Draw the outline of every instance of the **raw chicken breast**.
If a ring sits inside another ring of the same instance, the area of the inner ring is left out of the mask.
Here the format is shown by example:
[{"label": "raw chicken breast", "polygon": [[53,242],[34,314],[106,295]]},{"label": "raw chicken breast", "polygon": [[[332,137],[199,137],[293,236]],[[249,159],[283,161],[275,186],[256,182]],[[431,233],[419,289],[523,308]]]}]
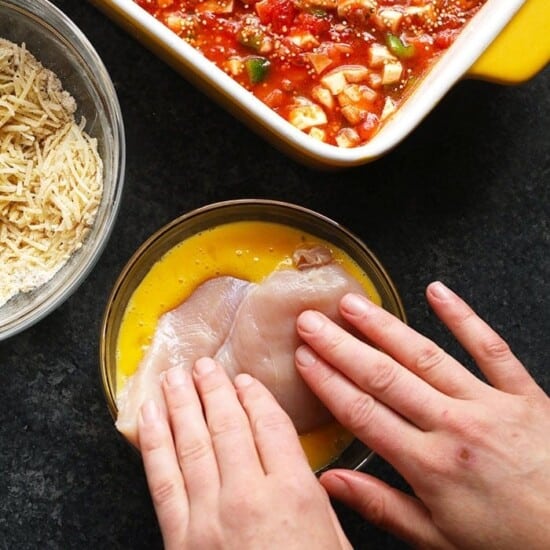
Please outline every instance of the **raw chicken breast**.
[{"label": "raw chicken breast", "polygon": [[307,432],[327,422],[330,418],[330,413],[308,388],[295,368],[294,353],[300,342],[296,330],[296,317],[307,308],[320,311],[341,325],[345,323],[338,313],[338,304],[341,297],[348,292],[365,293],[359,283],[337,264],[330,264],[303,270],[285,270],[275,271],[260,284],[250,286],[236,313],[228,338],[215,357],[232,377],[239,373],[246,372],[260,380],[273,394],[292,419],[299,433]]},{"label": "raw chicken breast", "polygon": [[226,338],[233,322],[237,308],[251,283],[231,277],[218,277],[201,284],[183,304],[165,314],[160,318],[152,342],[140,364],[138,370],[127,382],[117,398],[118,415],[116,426],[134,445],[138,446],[137,423],[139,409],[146,400],[152,398],[158,404],[163,403],[160,375],[163,371],[177,365],[190,369],[198,358],[205,356],[213,356]]},{"label": "raw chicken breast", "polygon": [[341,325],[345,324],[338,311],[338,304],[341,297],[348,292],[365,293],[359,283],[336,263],[319,266],[275,271],[258,285],[230,277],[218,277],[203,283],[181,306],[161,316],[151,344],[136,372],[127,382],[117,399],[119,411],[116,426],[132,443],[138,446],[137,421],[140,406],[150,397],[159,404],[163,403],[160,374],[167,369],[177,365],[190,369],[197,359],[204,356],[214,357],[225,369],[232,380],[238,373],[248,373],[261,381],[273,394],[292,419],[299,433],[305,433],[327,422],[331,417],[329,412],[308,388],[295,368],[294,353],[300,342],[296,329],[296,318],[305,309],[316,309]]}]

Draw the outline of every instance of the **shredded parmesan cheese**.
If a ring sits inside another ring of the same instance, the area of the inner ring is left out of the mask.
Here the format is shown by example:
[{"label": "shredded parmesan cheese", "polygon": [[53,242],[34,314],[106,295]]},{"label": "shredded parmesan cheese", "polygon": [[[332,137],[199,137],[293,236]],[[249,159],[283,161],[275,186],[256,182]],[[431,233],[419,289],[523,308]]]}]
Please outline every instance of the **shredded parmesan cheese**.
[{"label": "shredded parmesan cheese", "polygon": [[68,259],[74,251],[81,247],[86,234],[93,222],[101,199],[103,187],[103,166],[97,150],[97,142],[84,131],[85,119],[78,124],[75,120],[76,103],[72,96],[64,90],[56,75],[44,67],[24,48],[0,38],[0,306],[17,293],[29,291],[50,280]]}]

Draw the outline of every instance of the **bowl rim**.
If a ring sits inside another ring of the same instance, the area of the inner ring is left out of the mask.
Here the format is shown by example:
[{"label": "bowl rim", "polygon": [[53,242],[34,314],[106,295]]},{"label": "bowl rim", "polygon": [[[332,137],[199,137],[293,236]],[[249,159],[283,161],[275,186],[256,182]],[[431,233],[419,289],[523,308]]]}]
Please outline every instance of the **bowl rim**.
[{"label": "bowl rim", "polygon": [[[397,310],[396,314],[403,322],[407,323],[407,317],[401,297],[393,280],[378,258],[368,246],[354,233],[334,220],[325,215],[303,206],[285,201],[266,199],[244,198],[215,202],[196,208],[177,217],[159,228],[142,243],[135,251],[122,269],[115,282],[107,300],[100,328],[98,365],[103,394],[112,419],[116,420],[118,411],[116,403],[116,381],[109,376],[108,369],[108,356],[110,349],[108,345],[110,330],[116,329],[116,337],[121,326],[112,327],[112,321],[116,297],[125,289],[125,283],[130,273],[138,266],[149,249],[165,235],[169,233],[180,225],[205,214],[241,206],[268,208],[272,207],[306,216],[319,222],[339,233],[360,249],[367,256],[373,267],[387,286],[387,290],[395,302]],[[363,457],[354,465],[354,469],[361,469],[371,458],[373,453],[369,448],[370,452]],[[143,279],[132,287],[129,300]],[[335,467],[335,464],[331,464],[321,469],[316,473],[321,474],[328,467]],[[120,433],[122,440],[127,441]],[[126,300],[124,308],[129,304]],[[174,244],[170,249],[178,245]]]},{"label": "bowl rim", "polygon": [[[109,200],[109,206],[104,217],[102,230],[98,234],[88,253],[79,264],[79,271],[77,275],[67,278],[66,284],[61,288],[54,289],[45,296],[36,307],[24,309],[21,314],[13,317],[5,325],[0,327],[0,341],[19,333],[40,321],[67,300],[87,278],[102,254],[112,233],[119,209],[124,185],[126,156],[125,129],[120,104],[111,78],[101,58],[87,37],[73,21],[62,11],[47,0],[0,0],[0,9],[6,8],[32,19],[63,45],[72,50],[76,58],[80,60],[93,77],[90,81],[99,97],[103,100],[112,140],[115,145],[110,153],[115,171],[113,193],[107,197],[104,189],[101,201]],[[97,216],[89,231],[93,231],[95,224],[99,221]],[[62,265],[58,273],[62,272],[70,260]]]}]

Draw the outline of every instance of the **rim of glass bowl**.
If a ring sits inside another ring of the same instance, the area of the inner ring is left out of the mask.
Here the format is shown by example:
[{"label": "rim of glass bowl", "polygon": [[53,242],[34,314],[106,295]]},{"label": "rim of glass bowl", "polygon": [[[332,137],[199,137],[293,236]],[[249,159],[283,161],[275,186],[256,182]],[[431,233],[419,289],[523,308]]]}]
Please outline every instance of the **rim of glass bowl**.
[{"label": "rim of glass bowl", "polygon": [[[103,146],[102,159],[105,167],[110,166],[114,175],[113,184],[110,189],[105,189],[95,220],[84,242],[84,246],[73,254],[69,260],[50,281],[28,293],[22,293],[14,298],[14,314],[8,314],[7,320],[0,327],[0,341],[16,334],[31,326],[46,316],[67,299],[88,276],[104,249],[111,234],[118,211],[124,182],[126,151],[124,126],[119,102],[113,83],[99,55],[84,34],[62,11],[46,0],[0,0],[0,9],[5,8],[12,11],[16,15],[29,19],[33,26],[39,26],[59,44],[71,52],[71,58],[78,61],[79,68],[93,98],[94,105],[101,105],[110,134]],[[40,292],[46,292],[45,298],[41,298],[38,305],[35,301]]]},{"label": "rim of glass bowl", "polygon": [[[406,322],[406,314],[399,294],[391,278],[381,263],[365,243],[342,225],[323,215],[301,206],[285,202],[261,199],[239,199],[210,204],[187,213],[173,220],[155,232],[137,249],[121,272],[108,299],[103,318],[100,336],[99,365],[103,390],[111,416],[115,419],[117,414],[116,397],[116,343],[121,322],[128,303],[135,290],[152,267],[162,256],[176,245],[192,235],[215,226],[235,221],[254,220],[274,222],[292,226],[327,240],[347,252],[371,279],[380,295],[384,307]],[[360,442],[355,439],[329,467],[352,467],[358,469],[364,466],[373,454]]]}]

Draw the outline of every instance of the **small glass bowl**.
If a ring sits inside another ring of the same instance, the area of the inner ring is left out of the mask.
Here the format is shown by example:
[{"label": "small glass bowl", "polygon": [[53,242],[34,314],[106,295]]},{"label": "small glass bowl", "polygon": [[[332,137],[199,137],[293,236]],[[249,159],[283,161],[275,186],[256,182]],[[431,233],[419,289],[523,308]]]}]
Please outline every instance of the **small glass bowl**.
[{"label": "small glass bowl", "polygon": [[86,37],[66,15],[46,0],[0,0],[0,37],[25,46],[45,67],[56,73],[65,89],[75,98],[78,108],[75,116],[77,121],[85,116],[87,133],[97,139],[99,152],[104,164],[103,196],[93,225],[82,246],[56,274],[50,281],[29,292],[16,295],[0,308],[0,340],[8,338],[33,324],[51,312],[70,296],[88,275],[103,250],[110,235],[117,213],[123,185],[125,165],[125,139],[121,111],[113,84],[100,58]]},{"label": "small glass bowl", "polygon": [[[116,355],[118,334],[127,305],[134,292],[153,265],[175,246],[193,235],[219,225],[239,221],[260,221],[277,223],[299,229],[331,243],[348,254],[370,278],[381,298],[382,306],[405,322],[406,316],[399,294],[389,276],[379,261],[363,242],[339,224],[320,214],[299,206],[283,202],[255,199],[242,199],[211,204],[193,211],[174,220],[153,234],[134,254],[118,277],[108,301],[104,315],[100,338],[100,375],[108,407],[113,418],[117,418]],[[355,439],[329,467],[361,468],[373,453],[359,441]]]}]

